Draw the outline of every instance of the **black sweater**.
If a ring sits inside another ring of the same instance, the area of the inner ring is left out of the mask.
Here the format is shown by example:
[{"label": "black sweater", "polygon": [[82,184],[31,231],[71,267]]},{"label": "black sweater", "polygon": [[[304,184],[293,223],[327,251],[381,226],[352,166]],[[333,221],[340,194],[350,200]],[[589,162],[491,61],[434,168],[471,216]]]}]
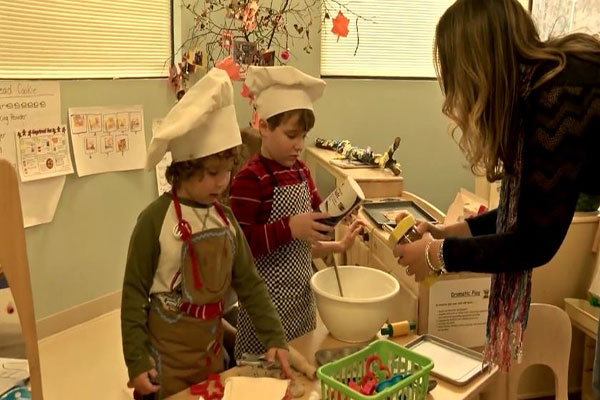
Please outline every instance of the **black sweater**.
[{"label": "black sweater", "polygon": [[[572,220],[580,193],[600,195],[600,65],[569,56],[565,69],[558,75],[530,93],[522,109],[524,127],[523,164],[516,229],[506,233],[496,233],[497,209],[467,220],[473,238],[447,238],[444,244],[444,260],[448,271],[501,272],[526,270],[548,263],[558,250],[566,234]],[[547,63],[538,68],[533,78],[533,82],[552,67]]]}]

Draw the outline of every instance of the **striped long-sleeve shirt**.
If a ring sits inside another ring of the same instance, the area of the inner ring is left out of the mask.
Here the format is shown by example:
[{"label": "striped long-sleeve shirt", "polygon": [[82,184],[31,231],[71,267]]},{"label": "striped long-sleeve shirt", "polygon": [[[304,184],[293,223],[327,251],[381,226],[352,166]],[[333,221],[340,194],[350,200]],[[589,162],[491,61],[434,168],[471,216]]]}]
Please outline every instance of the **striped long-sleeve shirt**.
[{"label": "striped long-sleeve shirt", "polygon": [[232,183],[230,195],[230,205],[245,234],[254,257],[256,258],[274,251],[292,240],[292,236],[289,224],[290,216],[267,223],[272,209],[274,189],[274,182],[280,187],[300,183],[301,179],[307,182],[311,195],[311,204],[313,209],[317,210],[321,200],[308,168],[302,161],[298,161],[290,168],[285,167],[274,161],[256,154],[252,157],[244,168],[237,174]]}]

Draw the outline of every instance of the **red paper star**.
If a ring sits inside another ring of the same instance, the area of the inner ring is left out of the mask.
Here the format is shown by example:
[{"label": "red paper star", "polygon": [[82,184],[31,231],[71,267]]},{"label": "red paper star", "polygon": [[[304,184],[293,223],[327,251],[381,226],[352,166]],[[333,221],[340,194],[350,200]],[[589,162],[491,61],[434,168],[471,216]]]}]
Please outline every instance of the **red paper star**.
[{"label": "red paper star", "polygon": [[345,17],[341,11],[339,11],[338,15],[332,20],[333,24],[333,28],[332,28],[331,32],[337,35],[338,35],[338,41],[340,36],[347,37],[349,30],[348,31],[349,20]]},{"label": "red paper star", "polygon": [[232,56],[228,56],[228,57],[218,62],[216,65],[217,68],[225,70],[228,74],[231,80],[240,80],[240,66],[236,64],[233,60]]}]

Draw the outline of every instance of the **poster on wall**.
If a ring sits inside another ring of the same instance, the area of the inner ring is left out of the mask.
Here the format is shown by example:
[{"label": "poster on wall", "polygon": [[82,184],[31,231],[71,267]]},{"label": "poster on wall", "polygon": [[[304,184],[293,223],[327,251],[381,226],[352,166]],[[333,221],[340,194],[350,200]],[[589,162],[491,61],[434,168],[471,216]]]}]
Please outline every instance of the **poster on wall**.
[{"label": "poster on wall", "polygon": [[140,169],[144,169],[146,158],[146,147],[143,118],[143,110],[141,106],[124,106],[122,107],[93,107],[69,108],[69,119],[71,138],[77,173],[80,177],[99,173]]},{"label": "poster on wall", "polygon": [[[166,152],[161,161],[157,164],[155,168],[156,172],[157,186],[159,196],[166,192],[169,192],[171,189],[171,185],[167,181],[165,176],[167,167],[172,163],[172,159],[170,151]],[[152,133],[154,137],[159,127],[162,122],[162,119],[154,119],[152,122]]]},{"label": "poster on wall", "polygon": [[531,13],[539,32],[541,39],[545,41],[550,38],[561,36],[573,32],[578,32],[592,34],[598,34],[600,31],[600,2],[597,0],[555,0],[549,1],[533,0]]},{"label": "poster on wall", "polygon": [[431,286],[429,294],[429,304],[428,333],[456,343],[466,347],[484,346],[486,330],[491,277],[478,278],[447,280],[440,280]]},{"label": "poster on wall", "polygon": [[66,124],[56,126],[24,129],[16,131],[16,139],[18,168],[21,179],[24,182],[35,180],[44,179],[73,173],[68,135]]},{"label": "poster on wall", "polygon": [[[60,109],[61,108],[59,82],[35,81],[0,81],[0,158],[8,160],[18,171],[17,161],[16,132],[20,130],[33,128],[41,126],[58,126],[61,122]],[[51,178],[25,182],[20,182],[19,186],[24,225],[28,227],[52,221],[65,181],[65,176]]]}]

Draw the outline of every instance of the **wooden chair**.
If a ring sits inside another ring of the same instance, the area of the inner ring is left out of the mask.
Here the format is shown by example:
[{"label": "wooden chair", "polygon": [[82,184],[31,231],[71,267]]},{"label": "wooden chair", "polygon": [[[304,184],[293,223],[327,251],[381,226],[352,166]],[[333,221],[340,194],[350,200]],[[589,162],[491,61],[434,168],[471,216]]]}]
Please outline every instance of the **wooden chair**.
[{"label": "wooden chair", "polygon": [[528,326],[524,334],[523,345],[523,359],[521,363],[513,365],[508,375],[508,399],[517,399],[517,395],[520,376],[528,367],[535,365],[547,365],[552,371],[555,378],[555,395],[557,400],[568,400],[568,373],[572,328],[568,314],[563,310],[553,305],[548,304],[534,303],[530,308]]},{"label": "wooden chair", "polygon": [[30,380],[33,400],[42,400],[43,396],[37,335],[28,263],[25,242],[25,236],[17,176],[15,171],[11,164],[5,160],[0,159],[0,268],[4,273],[11,289],[12,293],[19,316],[25,343],[27,356],[29,362]]}]

